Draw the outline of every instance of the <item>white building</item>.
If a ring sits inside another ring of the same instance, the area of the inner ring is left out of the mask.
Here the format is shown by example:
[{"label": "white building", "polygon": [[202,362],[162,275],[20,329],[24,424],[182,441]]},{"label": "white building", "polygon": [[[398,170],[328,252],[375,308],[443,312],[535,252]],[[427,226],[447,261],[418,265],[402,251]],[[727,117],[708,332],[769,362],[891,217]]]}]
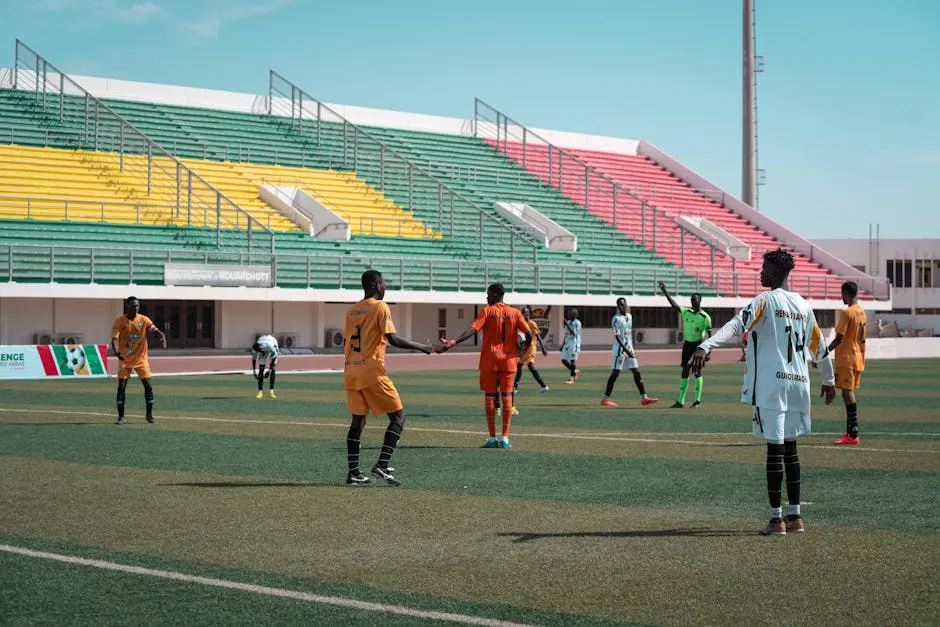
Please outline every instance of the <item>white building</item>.
[{"label": "white building", "polygon": [[813,244],[842,259],[871,276],[889,279],[893,287],[891,311],[868,316],[871,320],[880,319],[886,322],[896,322],[899,328],[932,329],[935,335],[940,335],[940,239],[821,239],[813,240]]}]

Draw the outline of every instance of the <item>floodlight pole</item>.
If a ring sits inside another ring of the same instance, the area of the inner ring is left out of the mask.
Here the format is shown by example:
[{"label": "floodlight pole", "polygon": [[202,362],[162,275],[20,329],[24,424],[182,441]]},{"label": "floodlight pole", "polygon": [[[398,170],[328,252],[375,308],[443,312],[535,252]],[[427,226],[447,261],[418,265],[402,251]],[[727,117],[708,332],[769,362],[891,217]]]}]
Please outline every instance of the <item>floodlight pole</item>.
[{"label": "floodlight pole", "polygon": [[743,0],[743,85],[742,120],[743,124],[742,133],[742,200],[748,205],[756,208],[756,138],[755,115],[754,76],[754,64],[753,13],[753,0]]}]

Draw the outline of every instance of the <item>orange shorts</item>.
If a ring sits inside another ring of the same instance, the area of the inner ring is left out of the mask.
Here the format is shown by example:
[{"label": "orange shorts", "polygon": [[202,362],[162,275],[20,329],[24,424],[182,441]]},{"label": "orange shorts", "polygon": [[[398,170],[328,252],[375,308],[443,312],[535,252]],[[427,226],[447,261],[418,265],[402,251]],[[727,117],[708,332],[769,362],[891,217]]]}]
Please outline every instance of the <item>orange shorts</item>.
[{"label": "orange shorts", "polygon": [[501,370],[503,371],[484,370],[480,370],[480,389],[486,393],[495,393],[500,392],[504,394],[510,394],[513,390],[515,379],[515,371]]},{"label": "orange shorts", "polygon": [[140,379],[148,379],[153,376],[149,367],[149,363],[145,362],[133,367],[125,367],[119,363],[118,379],[129,379],[134,371]]},{"label": "orange shorts", "polygon": [[835,387],[844,390],[856,390],[860,388],[861,372],[852,368],[845,366],[837,366],[835,372]]},{"label": "orange shorts", "polygon": [[536,356],[535,350],[529,350],[519,357],[519,365],[527,365],[531,363],[534,364]]},{"label": "orange shorts", "polygon": [[376,416],[395,412],[401,410],[403,406],[396,388],[390,378],[382,375],[376,383],[369,387],[357,390],[347,390],[347,401],[349,414],[357,416],[367,416],[370,412]]}]

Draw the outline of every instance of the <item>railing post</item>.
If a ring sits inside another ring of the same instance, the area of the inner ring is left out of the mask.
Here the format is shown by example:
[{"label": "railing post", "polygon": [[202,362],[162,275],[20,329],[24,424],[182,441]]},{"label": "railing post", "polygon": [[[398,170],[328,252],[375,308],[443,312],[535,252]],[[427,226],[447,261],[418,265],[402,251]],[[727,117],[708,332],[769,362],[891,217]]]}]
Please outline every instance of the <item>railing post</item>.
[{"label": "railing post", "polygon": [[616,230],[617,228],[617,186],[612,184],[612,215],[613,225]]},{"label": "railing post", "polygon": [[414,212],[413,203],[413,168],[410,164],[408,167],[408,207],[409,211]]},{"label": "railing post", "polygon": [[347,137],[348,133],[348,122],[344,120],[343,125],[343,163],[345,167],[348,162],[347,149],[347,145],[348,141]]},{"label": "railing post", "polygon": [[322,113],[321,111],[322,107],[321,102],[317,100],[317,111],[316,138],[316,145],[319,147],[321,144],[321,139]]},{"label": "railing post", "polygon": [[549,144],[548,155],[548,166],[549,170],[548,175],[549,180],[548,181],[549,186],[553,186],[553,145]]},{"label": "railing post", "polygon": [[379,188],[384,190],[384,145],[380,145],[380,150],[379,176]]},{"label": "railing post", "polygon": [[567,293],[566,284],[566,280],[567,266],[562,264],[561,289],[562,293]]},{"label": "railing post", "polygon": [[454,238],[455,228],[454,224],[455,222],[454,193],[452,189],[450,192],[450,236]]},{"label": "railing post", "polygon": [[354,127],[353,154],[353,169],[358,172],[358,127]]},{"label": "railing post", "polygon": [[656,247],[657,225],[656,226],[657,218],[657,212],[654,210],[652,213],[652,218],[653,222],[652,227],[652,250],[656,252]]},{"label": "railing post", "polygon": [[274,90],[273,85],[274,79],[274,75],[273,71],[269,71],[269,90],[267,106],[267,114],[272,115],[273,97],[273,92]]},{"label": "railing post", "polygon": [[147,146],[147,194],[148,198],[151,194],[152,188],[152,146],[148,141]]},{"label": "railing post", "polygon": [[124,124],[120,124],[120,136],[119,159],[119,170],[123,173],[124,157]]},{"label": "railing post", "polygon": [[522,148],[522,165],[524,169],[526,167],[527,147],[527,127],[523,127]]},{"label": "railing post", "polygon": [[685,267],[685,236],[686,230],[680,227],[680,267]]},{"label": "railing post", "polygon": [[443,232],[442,224],[443,202],[443,184],[439,182],[439,202],[438,225],[438,231]]},{"label": "railing post", "polygon": [[641,220],[640,234],[641,238],[641,242],[645,247],[646,243],[646,208],[647,206],[645,201],[641,200],[641,210],[640,214]]},{"label": "railing post", "polygon": [[[187,219],[188,223],[192,222],[191,216],[192,206],[191,202],[192,198],[192,171],[187,170]],[[206,222],[205,211],[204,214],[204,226]]]},{"label": "railing post", "polygon": [[585,167],[585,180],[584,178],[585,186],[584,194],[585,204],[584,202],[586,208],[590,209],[589,200],[589,170]]},{"label": "railing post", "polygon": [[176,164],[176,183],[175,187],[176,197],[176,216],[178,219],[180,215],[181,205],[180,191],[181,181],[181,165],[178,161]]},{"label": "railing post", "polygon": [[217,192],[216,197],[216,247],[219,248],[221,247],[221,194]]},{"label": "railing post", "polygon": [[65,97],[64,90],[64,76],[61,72],[59,75],[59,121],[61,122],[64,118],[64,101]]}]

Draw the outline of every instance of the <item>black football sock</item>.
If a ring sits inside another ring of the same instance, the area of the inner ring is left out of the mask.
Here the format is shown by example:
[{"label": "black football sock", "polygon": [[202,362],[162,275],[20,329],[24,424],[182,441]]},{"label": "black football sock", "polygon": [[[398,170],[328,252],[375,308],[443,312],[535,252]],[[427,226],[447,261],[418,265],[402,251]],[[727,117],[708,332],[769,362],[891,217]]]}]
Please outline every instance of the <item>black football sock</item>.
[{"label": "black football sock", "polygon": [[846,424],[846,432],[853,437],[858,437],[858,427],[857,404],[858,403],[846,404],[846,413],[847,417]]}]

